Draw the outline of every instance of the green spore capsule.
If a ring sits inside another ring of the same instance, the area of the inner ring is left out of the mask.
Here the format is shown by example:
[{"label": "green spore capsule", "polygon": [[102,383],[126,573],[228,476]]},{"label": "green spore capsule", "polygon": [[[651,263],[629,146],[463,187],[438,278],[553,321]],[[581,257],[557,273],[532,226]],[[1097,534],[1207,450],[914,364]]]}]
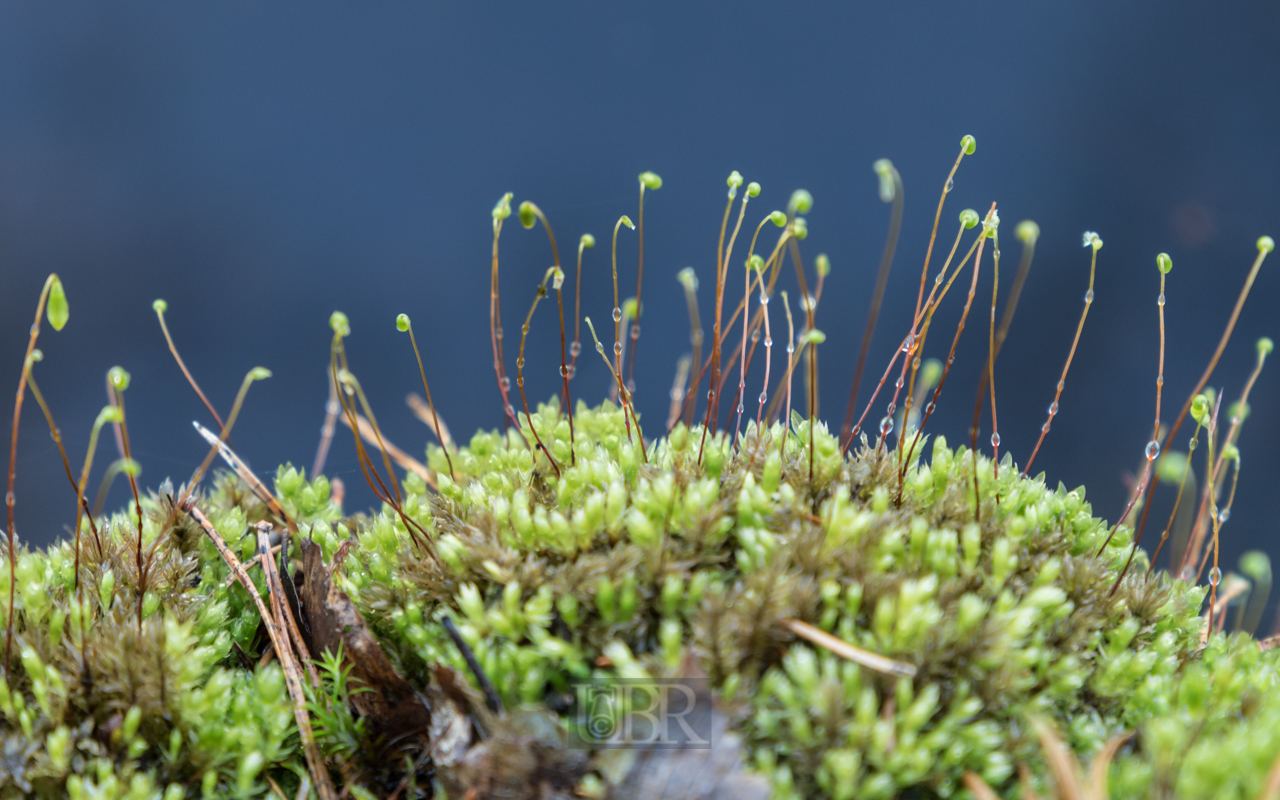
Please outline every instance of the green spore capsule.
[{"label": "green spore capsule", "polygon": [[1095,251],[1099,250],[1103,246],[1103,242],[1098,234],[1093,231],[1085,231],[1082,237],[1084,247],[1092,247]]},{"label": "green spore capsule", "polygon": [[895,189],[893,175],[893,166],[891,160],[882,158],[873,163],[873,170],[879,178],[879,196],[882,202],[888,203],[894,201]]},{"label": "green spore capsule", "polygon": [[1170,256],[1166,253],[1163,252],[1157,255],[1157,266],[1161,273],[1168,274],[1172,268],[1172,261]]},{"label": "green spore capsule", "polygon": [[638,177],[640,184],[646,189],[651,191],[660,189],[663,184],[662,178],[655,173],[650,171],[646,171],[641,173]]},{"label": "green spore capsule", "polygon": [[514,193],[506,192],[495,205],[491,213],[495,222],[503,221],[510,216],[511,212],[510,203]]},{"label": "green spore capsule", "polygon": [[330,320],[330,325],[333,331],[341,337],[347,337],[350,333],[350,325],[347,317],[343,312],[335,310],[331,315]]},{"label": "green spore capsule", "polygon": [[761,189],[761,185],[757,182],[752,182],[748,183],[746,193],[748,197],[753,198],[759,196]]},{"label": "green spore capsule", "polygon": [[748,270],[753,270],[759,272],[763,270],[764,266],[764,260],[759,254],[752,254],[752,256],[747,260],[745,265]]},{"label": "green spore capsule", "polygon": [[263,380],[271,377],[272,373],[269,369],[259,366],[252,368],[249,374],[252,380]]},{"label": "green spore capsule", "polygon": [[976,149],[976,139],[971,135],[964,135],[960,144],[962,151],[965,155],[971,155],[975,153]]},{"label": "green spore capsule", "polygon": [[812,195],[807,191],[803,189],[798,189],[792,193],[788,206],[789,210],[791,214],[807,214],[811,210],[813,202]]},{"label": "green spore capsule", "polygon": [[60,279],[55,274],[52,278],[47,304],[47,318],[55,331],[61,331],[68,321],[69,311],[64,288]]},{"label": "green spore capsule", "polygon": [[1038,224],[1031,220],[1024,220],[1018,224],[1015,230],[1016,237],[1025,244],[1032,244],[1036,242],[1040,234],[1040,230]]},{"label": "green spore capsule", "polygon": [[1264,357],[1272,352],[1274,348],[1274,344],[1271,338],[1267,337],[1263,337],[1257,340],[1256,346],[1259,357]]},{"label": "green spore capsule", "polygon": [[166,312],[168,307],[166,301],[162,299],[155,299],[152,305],[154,311],[159,314],[162,314]]},{"label": "green spore capsule", "polygon": [[122,392],[126,390],[130,384],[131,378],[130,374],[123,368],[119,366],[113,366],[108,373],[108,379],[114,389],[118,392]]},{"label": "green spore capsule", "polygon": [[980,218],[977,212],[973,209],[964,209],[959,216],[959,221],[963,224],[965,229],[972,229],[979,223]]},{"label": "green spore capsule", "polygon": [[623,215],[620,219],[619,222],[624,225],[630,229],[635,230],[635,225],[632,221],[627,215]]},{"label": "green spore capsule", "polygon": [[407,314],[402,313],[397,315],[396,320],[396,327],[401,332],[407,332],[411,326],[410,320]]},{"label": "green spore capsule", "polygon": [[528,201],[523,201],[518,208],[518,217],[521,225],[527,229],[532,229],[536,223],[536,216],[533,204]]},{"label": "green spore capsule", "polygon": [[1275,244],[1274,240],[1272,237],[1264,235],[1257,240],[1257,247],[1260,252],[1265,253],[1269,253],[1274,250]]},{"label": "green spore capsule", "polygon": [[831,270],[829,258],[826,253],[820,253],[815,260],[815,268],[818,276],[824,278],[829,275]]},{"label": "green spore capsule", "polygon": [[782,211],[775,210],[769,214],[769,219],[776,227],[781,227],[785,226],[787,217]]},{"label": "green spore capsule", "polygon": [[727,185],[732,189],[736,189],[743,184],[743,177],[737,170],[733,170],[727,180]]},{"label": "green spore capsule", "polygon": [[589,233],[585,233],[580,238],[580,243],[583,248],[588,249],[593,248],[596,243],[595,237]]}]

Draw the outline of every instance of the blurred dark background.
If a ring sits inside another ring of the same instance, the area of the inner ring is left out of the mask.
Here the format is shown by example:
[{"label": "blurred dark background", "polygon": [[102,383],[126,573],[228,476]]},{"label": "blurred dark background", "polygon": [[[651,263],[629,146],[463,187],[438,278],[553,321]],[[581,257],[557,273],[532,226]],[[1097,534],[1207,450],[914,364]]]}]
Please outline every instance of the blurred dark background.
[{"label": "blurred dark background", "polygon": [[[1076,323],[1089,270],[1082,230],[1102,235],[1095,301],[1054,427],[1037,462],[1052,483],[1087,484],[1097,514],[1117,517],[1150,433],[1157,348],[1155,253],[1170,252],[1165,420],[1171,420],[1210,357],[1264,232],[1280,238],[1280,5],[1223,3],[976,4],[486,4],[6,4],[0,7],[0,374],[10,399],[42,280],[56,270],[67,284],[72,320],[61,334],[45,325],[37,374],[76,462],[81,458],[112,364],[132,371],[127,407],[143,484],[187,477],[206,452],[189,420],[209,420],[166,351],[150,302],[165,297],[172,331],[191,370],[224,413],[247,369],[263,364],[276,374],[253,388],[233,437],[240,454],[266,476],[282,461],[310,466],[323,412],[330,311],[339,307],[351,317],[350,354],[390,439],[419,456],[428,433],[403,404],[420,385],[408,341],[392,324],[398,311],[412,315],[439,411],[457,435],[502,424],[486,329],[491,206],[505,190],[535,201],[549,214],[567,262],[582,231],[598,237],[585,266],[584,309],[597,320],[609,319],[608,235],[619,213],[635,214],[638,172],[654,169],[666,182],[647,202],[645,313],[637,373],[639,406],[652,433],[664,419],[675,361],[688,348],[688,324],[676,272],[695,266],[707,312],[726,175],[735,168],[765,187],[755,212],[783,206],[794,187],[814,194],[805,258],[828,252],[833,268],[817,318],[824,332],[822,416],[840,422],[889,215],[877,196],[872,161],[891,157],[905,180],[906,220],[867,374],[877,376],[907,328],[936,199],[963,134],[977,136],[978,152],[961,166],[939,236],[949,242],[959,210],[999,202],[1005,236],[1005,290],[1019,254],[1013,224],[1030,217],[1043,229],[1036,260],[997,373],[1003,447],[1024,462],[1039,430]],[[1280,382],[1273,368],[1259,379],[1242,442],[1244,470],[1223,545],[1226,569],[1249,547],[1276,552]],[[39,410],[30,403],[22,420],[15,527],[32,544],[65,534],[75,505]],[[1258,336],[1278,334],[1279,264],[1266,263],[1212,383],[1235,397],[1252,368]],[[509,368],[514,371],[514,333],[551,258],[543,231],[524,232],[512,219],[501,244]],[[931,431],[964,441],[985,346],[986,309],[978,304]],[[551,396],[560,381],[553,304],[534,319],[527,373],[531,399]],[[370,506],[347,431],[339,429],[327,470],[346,479],[352,509]],[[592,402],[607,393],[607,371],[587,349],[573,391]],[[927,355],[943,356],[961,305],[958,292],[940,314]],[[635,235],[624,231],[619,254],[625,295],[634,293]],[[115,454],[105,438],[92,487]],[[9,399],[0,444],[8,454]],[[110,505],[126,501],[121,481]]]}]

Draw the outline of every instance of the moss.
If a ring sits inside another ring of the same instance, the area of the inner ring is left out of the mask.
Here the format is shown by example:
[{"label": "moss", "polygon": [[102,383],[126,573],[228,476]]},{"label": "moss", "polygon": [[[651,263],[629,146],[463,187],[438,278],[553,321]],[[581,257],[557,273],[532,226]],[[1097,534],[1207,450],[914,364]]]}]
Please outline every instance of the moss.
[{"label": "moss", "polygon": [[[343,519],[324,477],[309,482],[291,466],[277,472],[275,494],[331,560],[341,543],[353,541],[339,580],[398,669],[419,687],[430,683],[429,665],[467,666],[439,622],[451,614],[507,707],[555,704],[574,682],[596,677],[667,675],[689,651],[697,655],[775,797],[891,797],[912,786],[943,797],[955,795],[967,769],[997,787],[1012,787],[1019,763],[1043,774],[1029,713],[1054,719],[1075,751],[1090,754],[1116,731],[1138,729],[1141,738],[1112,768],[1115,796],[1145,796],[1153,785],[1168,784],[1182,797],[1253,796],[1280,747],[1280,705],[1275,658],[1242,636],[1215,635],[1200,649],[1202,589],[1135,570],[1109,595],[1130,543],[1123,526],[1100,556],[1108,530],[1078,490],[1019,477],[1007,459],[996,478],[989,460],[978,456],[980,522],[976,523],[971,454],[935,438],[930,459],[912,460],[900,483],[896,455],[865,442],[847,460],[821,424],[815,429],[816,471],[808,481],[808,422],[748,429],[734,447],[718,434],[698,464],[699,430],[678,429],[640,454],[617,407],[577,408],[575,458],[556,479],[514,433],[480,432],[454,455],[455,479],[446,478],[443,451],[432,446],[428,461],[440,472],[438,494],[410,475],[402,508],[433,535],[438,561],[424,556],[392,509]],[[99,797],[195,796],[262,796],[269,776],[288,790],[305,772],[280,668],[244,668],[232,644],[256,657],[259,616],[208,540],[179,525],[157,548],[141,625],[136,618],[135,517],[123,512],[100,527],[101,550],[85,530],[81,570],[83,602],[75,602],[71,544],[20,555],[16,651],[22,655],[0,690],[5,733],[4,792]],[[915,679],[883,676],[794,638],[779,621],[804,620],[851,643],[917,667]],[[198,501],[232,543],[266,509],[232,475],[222,475]],[[550,448],[568,447],[567,418],[553,401],[531,418]],[[366,770],[341,722],[320,728],[322,743],[347,756],[353,782]],[[144,544],[152,542],[170,509],[163,494],[144,500]],[[255,548],[248,537],[238,544],[245,560]]]}]

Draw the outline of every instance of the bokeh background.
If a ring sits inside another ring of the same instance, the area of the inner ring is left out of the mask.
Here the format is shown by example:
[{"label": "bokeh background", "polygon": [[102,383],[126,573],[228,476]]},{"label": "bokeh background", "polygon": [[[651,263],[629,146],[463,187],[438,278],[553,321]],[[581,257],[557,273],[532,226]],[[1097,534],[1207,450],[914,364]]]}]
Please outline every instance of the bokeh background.
[{"label": "bokeh background", "polygon": [[[825,251],[834,267],[821,306],[824,417],[840,421],[889,216],[870,164],[891,157],[905,181],[906,221],[868,369],[877,375],[907,328],[936,198],[964,134],[977,136],[978,153],[964,162],[943,216],[942,239],[950,239],[959,209],[999,203],[1005,226],[1006,288],[1018,253],[1012,224],[1030,217],[1042,227],[1038,254],[997,373],[1003,447],[1024,461],[1037,435],[1077,321],[1089,266],[1081,231],[1102,235],[1096,297],[1055,425],[1037,462],[1052,482],[1087,486],[1097,514],[1117,517],[1150,433],[1157,351],[1155,253],[1170,252],[1165,420],[1171,419],[1207,363],[1264,232],[1280,237],[1280,7],[1274,3],[740,4],[228,4],[5,4],[0,7],[0,377],[15,387],[35,299],[48,272],[58,271],[69,290],[71,322],[61,334],[45,327],[38,376],[76,461],[104,399],[104,371],[118,363],[134,375],[126,397],[144,485],[187,477],[206,452],[189,423],[207,416],[167,353],[150,302],[165,297],[172,331],[193,373],[224,412],[248,368],[265,365],[275,376],[253,388],[233,438],[240,453],[265,476],[281,461],[310,465],[324,408],[330,311],[339,307],[351,317],[350,354],[390,439],[419,456],[428,434],[403,404],[419,382],[408,341],[392,324],[398,311],[413,316],[439,411],[457,434],[502,424],[486,329],[491,206],[507,190],[547,211],[568,261],[579,234],[592,231],[600,243],[585,261],[584,309],[600,321],[611,311],[607,238],[619,213],[635,214],[638,172],[654,169],[666,182],[647,202],[645,310],[638,367],[638,404],[652,433],[664,418],[674,363],[688,348],[688,325],[676,272],[690,265],[701,275],[706,313],[727,174],[734,168],[765,186],[755,210],[781,207],[797,186],[814,194],[805,260]],[[1258,381],[1242,444],[1244,472],[1222,546],[1227,569],[1249,547],[1279,555],[1280,383],[1272,369]],[[19,537],[41,544],[68,531],[75,504],[43,420],[33,403],[22,417],[16,511]],[[1254,361],[1254,340],[1279,333],[1280,264],[1265,265],[1212,384],[1237,395]],[[511,223],[502,239],[504,310],[513,333],[551,259],[545,235]],[[964,441],[985,345],[985,308],[977,308],[931,431]],[[558,390],[558,348],[552,306],[543,306],[530,338],[528,389],[534,399]],[[374,502],[357,471],[350,435],[340,428],[327,470],[346,479],[350,509]],[[588,349],[573,388],[591,401],[607,393],[607,372]],[[956,297],[942,313],[928,355],[942,355],[961,306]],[[634,284],[635,236],[624,231],[619,254],[624,288]],[[103,447],[93,485],[115,454]],[[0,444],[8,454],[9,399]],[[127,499],[120,482],[110,504]]]}]

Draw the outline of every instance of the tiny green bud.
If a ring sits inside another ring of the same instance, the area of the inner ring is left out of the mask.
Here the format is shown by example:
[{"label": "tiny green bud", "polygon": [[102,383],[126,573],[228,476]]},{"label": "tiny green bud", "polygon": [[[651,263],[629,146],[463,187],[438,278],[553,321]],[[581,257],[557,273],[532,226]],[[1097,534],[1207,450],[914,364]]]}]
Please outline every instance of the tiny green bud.
[{"label": "tiny green bud", "polygon": [[116,391],[121,392],[125,391],[129,386],[131,378],[130,374],[120,366],[113,366],[108,373],[108,379]]},{"label": "tiny green bud", "polygon": [[826,339],[825,333],[817,329],[811,329],[805,333],[805,341],[810,344],[815,346],[824,343]]},{"label": "tiny green bud", "polygon": [[271,377],[272,375],[271,371],[264,367],[258,366],[251,369],[249,375],[252,380],[263,380]]},{"label": "tiny green bud", "polygon": [[752,254],[745,264],[748,270],[754,270],[758,272],[762,271],[764,267],[764,261],[760,255],[756,254]]},{"label": "tiny green bud", "polygon": [[536,223],[536,217],[533,204],[529,201],[523,201],[518,208],[518,217],[522,226],[527,229],[532,229]]},{"label": "tiny green bud", "polygon": [[695,272],[692,267],[685,267],[677,274],[677,278],[687,291],[694,292],[698,289],[698,280]]},{"label": "tiny green bud", "polygon": [[504,194],[496,204],[492,211],[492,215],[495,222],[503,220],[510,216],[511,211],[510,204],[513,194],[509,192]]},{"label": "tiny green bud", "polygon": [[396,318],[396,326],[399,331],[404,332],[408,331],[411,326],[410,320],[407,314],[401,313]]},{"label": "tiny green bud", "polygon": [[1274,250],[1275,244],[1274,240],[1272,237],[1264,235],[1257,240],[1257,246],[1259,251],[1263,253],[1268,253]]},{"label": "tiny green bud", "polygon": [[879,179],[879,196],[882,202],[888,203],[893,201],[895,196],[895,189],[893,175],[893,166],[891,160],[882,158],[874,162],[873,166],[873,170],[877,175]]},{"label": "tiny green bud", "polygon": [[963,136],[960,144],[962,151],[965,155],[973,155],[976,149],[976,140],[971,134]]},{"label": "tiny green bud", "polygon": [[732,189],[736,189],[743,184],[743,177],[737,170],[733,170],[727,180],[727,185]]},{"label": "tiny green bud", "polygon": [[959,216],[959,221],[963,224],[965,229],[972,229],[979,223],[980,218],[976,211],[972,209],[964,209]]},{"label": "tiny green bud", "polygon": [[97,418],[96,425],[101,425],[109,423],[117,423],[121,422],[123,418],[119,407],[107,405],[101,410]]},{"label": "tiny green bud", "polygon": [[1207,425],[1209,412],[1209,399],[1203,394],[1199,394],[1193,400],[1190,412],[1194,420],[1201,425]]},{"label": "tiny green bud", "polygon": [[581,236],[580,241],[581,246],[587,249],[593,248],[596,242],[595,238],[592,234],[586,233]]},{"label": "tiny green bud", "polygon": [[662,178],[649,170],[638,175],[638,179],[642,186],[649,190],[657,190],[661,188],[663,184]]},{"label": "tiny green bud", "polygon": [[1040,234],[1040,230],[1038,224],[1031,220],[1024,220],[1018,224],[1015,230],[1015,234],[1019,240],[1026,244],[1032,244],[1036,242]]},{"label": "tiny green bud", "polygon": [[753,198],[757,197],[761,191],[761,185],[757,182],[752,182],[748,183],[746,193],[748,197]]},{"label": "tiny green bud", "polygon": [[806,214],[811,210],[813,199],[811,195],[807,190],[799,189],[793,192],[788,205],[789,212],[793,214]]},{"label": "tiny green bud", "polygon": [[335,333],[342,337],[347,337],[350,333],[350,328],[348,318],[343,312],[335,310],[331,315],[330,320],[330,325]]},{"label": "tiny green bud", "polygon": [[827,254],[821,253],[816,257],[815,264],[815,268],[818,276],[824,278],[830,274],[831,267]]},{"label": "tiny green bud", "polygon": [[777,227],[783,227],[786,223],[786,215],[781,211],[774,210],[776,211],[771,212],[769,216],[770,221]]},{"label": "tiny green bud", "polygon": [[808,236],[807,223],[805,218],[801,216],[796,216],[793,222],[792,233],[797,240],[804,240]]},{"label": "tiny green bud", "polygon": [[61,331],[67,322],[69,313],[64,287],[59,277],[53,275],[46,309],[48,320],[55,331]]},{"label": "tiny green bud", "polygon": [[623,215],[619,220],[622,224],[631,229],[635,231],[635,226],[631,219],[627,215]]},{"label": "tiny green bud", "polygon": [[153,310],[159,314],[167,313],[167,302],[162,299],[157,299],[153,301]]},{"label": "tiny green bud", "polygon": [[1083,235],[1083,247],[1091,247],[1096,251],[1103,246],[1103,242],[1097,233],[1092,231],[1086,231]]},{"label": "tiny green bud", "polygon": [[1168,254],[1163,252],[1158,254],[1156,259],[1158,268],[1162,273],[1167,274],[1172,270],[1172,260]]},{"label": "tiny green bud", "polygon": [[1268,337],[1262,337],[1256,342],[1256,347],[1260,357],[1264,357],[1272,352],[1274,348],[1274,342]]}]

